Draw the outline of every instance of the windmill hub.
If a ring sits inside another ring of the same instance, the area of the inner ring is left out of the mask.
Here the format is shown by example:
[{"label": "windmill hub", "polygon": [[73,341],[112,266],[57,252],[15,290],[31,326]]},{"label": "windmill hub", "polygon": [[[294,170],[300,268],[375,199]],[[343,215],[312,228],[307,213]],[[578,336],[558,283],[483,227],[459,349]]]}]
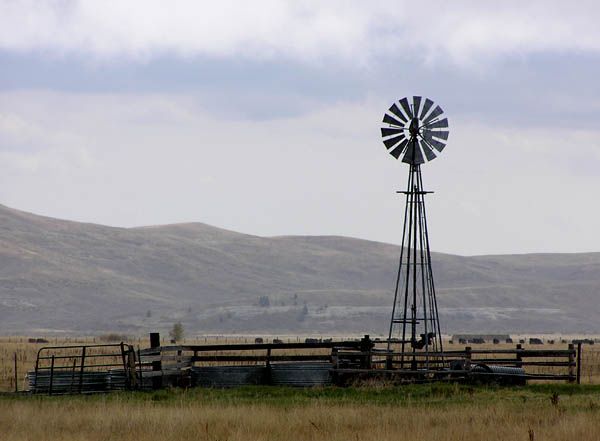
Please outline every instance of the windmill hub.
[{"label": "windmill hub", "polygon": [[409,132],[412,138],[416,138],[419,132],[419,122],[418,118],[413,118],[411,121],[410,127],[409,128]]}]

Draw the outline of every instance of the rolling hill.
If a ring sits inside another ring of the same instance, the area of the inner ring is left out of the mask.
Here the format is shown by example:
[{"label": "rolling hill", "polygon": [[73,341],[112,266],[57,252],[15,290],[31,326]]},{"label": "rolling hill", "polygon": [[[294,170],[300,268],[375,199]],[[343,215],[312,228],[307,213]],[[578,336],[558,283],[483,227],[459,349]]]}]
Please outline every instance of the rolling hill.
[{"label": "rolling hill", "polygon": [[[0,206],[0,334],[62,333],[75,334],[110,332],[139,333],[167,329],[176,321],[181,321],[189,334],[212,333],[324,334],[355,333],[383,334],[389,319],[399,246],[344,237],[326,236],[258,237],[225,230],[199,223],[133,228],[117,228],[48,218]],[[434,253],[432,259],[444,332],[557,332],[568,333],[599,332],[600,292],[600,253],[507,255],[467,257]]]}]

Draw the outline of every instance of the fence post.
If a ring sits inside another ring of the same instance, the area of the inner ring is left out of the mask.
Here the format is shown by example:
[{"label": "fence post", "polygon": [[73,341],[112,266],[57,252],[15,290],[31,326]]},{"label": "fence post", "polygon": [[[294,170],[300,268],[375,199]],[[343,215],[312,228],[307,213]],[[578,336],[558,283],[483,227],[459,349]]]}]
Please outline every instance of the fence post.
[{"label": "fence post", "polygon": [[364,335],[363,339],[361,339],[360,346],[360,350],[363,354],[362,356],[361,369],[371,369],[372,365],[372,349],[374,345],[370,339],[370,335]]},{"label": "fence post", "polygon": [[[160,333],[150,333],[150,348],[160,348]],[[160,389],[162,386],[162,376],[152,376],[152,389]],[[162,365],[161,360],[152,362],[152,372],[160,372],[162,369]],[[161,356],[160,349],[158,350],[158,355]]]},{"label": "fence post", "polygon": [[73,359],[73,363],[71,375],[71,382],[69,388],[69,393],[73,393],[73,391],[75,380],[76,361],[76,359]]},{"label": "fence post", "polygon": [[81,365],[80,365],[79,386],[79,392],[81,395],[83,388],[83,377],[85,365],[86,347],[87,346],[82,346]]},{"label": "fence post", "polygon": [[519,368],[521,368],[523,364],[522,363],[522,346],[521,344],[517,344],[516,347],[516,359],[515,366]]},{"label": "fence post", "polygon": [[338,349],[337,347],[333,347],[331,351],[331,361],[334,369],[337,369],[338,367]]},{"label": "fence post", "polygon": [[15,393],[18,392],[18,379],[17,360],[17,352],[15,352],[14,357],[14,368],[15,386]]},{"label": "fence post", "polygon": [[577,384],[581,384],[581,368],[582,348],[582,342],[578,342],[577,349]]},{"label": "fence post", "polygon": [[468,347],[465,347],[465,370],[469,371],[471,369],[472,355],[472,349],[470,346],[466,346]]},{"label": "fence post", "polygon": [[38,376],[39,372],[39,357],[41,349],[40,349],[37,354],[36,358],[35,369],[35,381],[34,386],[33,393],[37,393],[38,389],[37,386],[39,383],[38,379],[39,380]]},{"label": "fence post", "polygon": [[576,381],[576,376],[575,367],[576,369],[575,363],[576,365],[575,358],[575,352],[574,345],[575,344],[571,343],[568,346],[569,354],[568,358],[569,364],[569,378],[568,383],[572,383]]},{"label": "fence post", "polygon": [[139,373],[139,381],[138,383],[140,388],[142,388],[144,387],[143,376],[142,367],[141,354],[139,345],[138,344],[137,353],[137,358]]},{"label": "fence post", "polygon": [[129,384],[131,388],[138,389],[138,382],[136,372],[135,350],[132,345],[128,345],[128,362]]},{"label": "fence post", "polygon": [[54,366],[55,362],[55,357],[53,353],[51,360],[50,376],[49,385],[49,395],[52,395],[53,383]]}]

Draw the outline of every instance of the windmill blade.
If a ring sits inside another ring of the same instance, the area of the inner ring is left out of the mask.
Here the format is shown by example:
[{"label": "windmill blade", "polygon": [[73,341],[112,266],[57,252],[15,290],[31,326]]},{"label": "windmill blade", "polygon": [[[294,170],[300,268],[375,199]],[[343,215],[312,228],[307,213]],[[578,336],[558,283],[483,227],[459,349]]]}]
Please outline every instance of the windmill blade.
[{"label": "windmill blade", "polygon": [[381,128],[382,137],[388,137],[386,136],[396,135],[400,133],[403,133],[403,129],[399,128]]},{"label": "windmill blade", "polygon": [[413,114],[410,108],[407,98],[404,98],[399,101],[399,102],[403,109],[406,113],[407,116],[408,114],[408,119],[412,119],[413,118]]},{"label": "windmill blade", "polygon": [[408,142],[407,138],[406,140],[405,138],[397,147],[389,152],[389,153],[397,159],[398,159],[402,152],[406,146]]},{"label": "windmill blade", "polygon": [[395,103],[389,108],[389,111],[398,117],[401,121],[406,122],[408,121],[404,114],[402,112],[397,106]]},{"label": "windmill blade", "polygon": [[447,131],[431,131],[430,132],[432,135],[433,136],[447,141],[449,132]]},{"label": "windmill blade", "polygon": [[434,103],[433,101],[427,98],[426,98],[420,115],[420,119],[423,120],[425,116],[429,111]]},{"label": "windmill blade", "polygon": [[413,96],[413,112],[415,117],[419,114],[420,102],[421,104],[422,97],[418,96]]},{"label": "windmill blade", "polygon": [[439,120],[430,124],[426,126],[428,129],[441,128],[447,128],[448,126],[448,122],[447,118],[446,118]]},{"label": "windmill blade", "polygon": [[428,145],[427,144],[425,140],[420,140],[421,147],[428,161],[435,159],[437,155],[434,152],[432,148]]},{"label": "windmill blade", "polygon": [[402,135],[397,136],[384,140],[383,141],[383,142],[388,149],[392,148],[394,146],[405,138],[404,134],[400,134]]},{"label": "windmill blade", "polygon": [[403,162],[411,164],[412,163],[412,159],[414,152],[414,143],[410,142],[404,153],[404,155],[402,161]]},{"label": "windmill blade", "polygon": [[387,114],[385,114],[383,120],[383,122],[388,124],[403,127],[404,125],[404,123]]},{"label": "windmill blade", "polygon": [[445,145],[444,143],[433,138],[431,134],[433,132],[425,130],[422,136],[422,137],[428,144],[432,146],[439,152],[440,152],[444,149]]},{"label": "windmill blade", "polygon": [[443,112],[443,111],[439,105],[427,116],[427,118],[422,122],[426,125],[432,120],[437,117],[444,113]]},{"label": "windmill blade", "polygon": [[419,165],[425,163],[425,160],[422,153],[420,146],[416,143],[415,144],[415,150],[414,163],[415,165]]},{"label": "windmill blade", "polygon": [[434,130],[433,130],[426,129],[422,130],[423,135],[422,135],[428,142],[431,137],[436,137],[440,139],[447,140],[449,132],[448,131],[444,131]]},{"label": "windmill blade", "polygon": [[403,162],[416,165],[423,164],[425,161],[422,153],[420,148],[418,144],[415,139],[415,142],[409,142],[408,148],[404,154],[402,161]]}]

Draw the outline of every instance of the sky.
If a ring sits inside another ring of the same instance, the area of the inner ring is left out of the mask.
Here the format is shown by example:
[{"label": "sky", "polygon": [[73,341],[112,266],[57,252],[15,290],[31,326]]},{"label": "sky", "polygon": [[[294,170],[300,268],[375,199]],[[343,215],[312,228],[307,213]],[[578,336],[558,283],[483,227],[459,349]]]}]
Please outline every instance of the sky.
[{"label": "sky", "polygon": [[450,122],[450,138],[441,156],[422,167],[427,203],[431,249],[460,255],[600,251],[600,124],[600,7],[594,2],[513,1],[489,2],[327,1],[88,1],[50,0],[45,2],[0,0],[0,204],[46,216],[125,227],[196,221],[255,235],[342,235],[394,243],[400,243],[404,200],[395,193],[406,186],[408,167],[385,152],[379,130],[384,112],[396,99],[416,95],[429,97],[443,108]]}]

